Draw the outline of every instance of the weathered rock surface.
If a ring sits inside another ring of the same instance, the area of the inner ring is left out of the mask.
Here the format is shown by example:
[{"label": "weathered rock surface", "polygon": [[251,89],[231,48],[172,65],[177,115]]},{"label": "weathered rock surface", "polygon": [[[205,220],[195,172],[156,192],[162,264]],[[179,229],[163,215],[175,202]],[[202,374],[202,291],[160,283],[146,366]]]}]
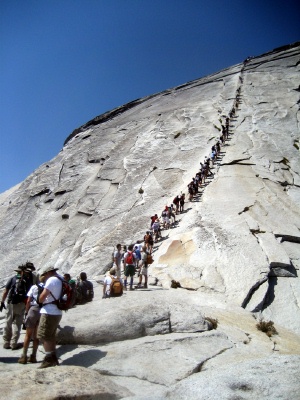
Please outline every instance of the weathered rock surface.
[{"label": "weathered rock surface", "polygon": [[32,369],[24,368],[18,372],[8,367],[0,367],[1,373],[0,379],[1,389],[1,398],[18,399],[27,399],[38,400],[43,399],[47,400],[60,399],[72,399],[79,398],[84,400],[101,399],[121,399],[131,394],[130,392],[111,381],[109,377],[102,376],[97,372],[87,368],[72,366],[67,367],[61,366],[60,368],[40,369]]},{"label": "weathered rock surface", "polygon": [[[30,259],[40,268],[50,263],[74,276],[84,269],[97,283],[106,270],[115,243],[128,244],[142,239],[149,225],[149,216],[160,212],[180,191],[184,191],[213,144],[217,141],[225,118],[234,109],[230,122],[230,135],[213,169],[213,174],[194,202],[185,203],[185,212],[177,216],[177,226],[163,233],[163,239],[154,246],[154,262],[150,268],[150,282],[159,281],[157,286],[149,285],[149,290],[126,292],[122,298],[101,300],[102,287],[95,282],[96,296],[92,303],[72,309],[63,317],[58,336],[63,375],[68,379],[95,381],[80,392],[65,392],[71,398],[138,398],[142,399],[177,398],[295,398],[299,386],[295,377],[299,372],[300,336],[300,152],[299,74],[300,64],[300,45],[296,44],[251,59],[215,74],[128,104],[96,118],[77,129],[68,137],[62,150],[54,159],[44,164],[19,185],[0,195],[0,281],[3,285],[16,266]],[[14,371],[17,382],[28,378],[17,398],[26,398],[28,390],[40,381],[43,387],[57,376],[57,370],[35,371],[36,365],[18,365],[10,350],[0,349],[0,368]],[[258,330],[252,312],[259,319],[273,320],[279,334],[270,338]],[[59,384],[47,398],[61,397]],[[205,317],[218,319],[218,326],[215,331]],[[170,289],[171,279],[181,282],[181,289]],[[4,322],[3,313],[0,317],[0,331]],[[6,397],[12,398],[6,385]]]},{"label": "weathered rock surface", "polygon": [[300,358],[299,356],[278,356],[274,355],[269,357],[228,366],[212,371],[206,371],[188,378],[182,382],[176,385],[174,389],[167,393],[164,398],[173,399],[205,399],[212,400],[216,398],[216,392],[219,398],[224,399],[247,399],[251,400],[255,398],[264,399],[284,399],[299,400],[300,385],[298,376],[294,368],[298,369]]}]

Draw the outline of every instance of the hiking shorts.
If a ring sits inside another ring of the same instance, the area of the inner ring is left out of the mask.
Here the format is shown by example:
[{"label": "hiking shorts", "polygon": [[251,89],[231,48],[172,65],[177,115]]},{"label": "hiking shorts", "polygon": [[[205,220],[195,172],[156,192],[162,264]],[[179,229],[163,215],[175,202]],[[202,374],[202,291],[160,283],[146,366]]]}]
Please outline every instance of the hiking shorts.
[{"label": "hiking shorts", "polygon": [[128,276],[133,277],[135,274],[135,266],[133,265],[129,265],[131,264],[125,266],[125,270],[124,274],[127,278]]},{"label": "hiking shorts", "polygon": [[40,339],[48,341],[53,341],[55,340],[56,332],[57,328],[62,317],[61,315],[57,315],[41,314],[39,326],[38,327],[37,338]]},{"label": "hiking shorts", "polygon": [[148,269],[146,265],[143,265],[141,269],[140,274],[144,276],[148,276]]},{"label": "hiking shorts", "polygon": [[25,323],[26,328],[28,328],[33,329],[37,327],[40,319],[40,307],[35,305],[30,307],[28,314],[26,318]]}]

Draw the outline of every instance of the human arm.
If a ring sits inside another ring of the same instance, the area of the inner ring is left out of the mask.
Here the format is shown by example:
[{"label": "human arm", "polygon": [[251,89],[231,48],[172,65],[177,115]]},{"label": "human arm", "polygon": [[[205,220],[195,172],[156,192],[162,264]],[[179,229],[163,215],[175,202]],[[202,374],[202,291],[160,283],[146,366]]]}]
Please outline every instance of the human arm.
[{"label": "human arm", "polygon": [[3,291],[1,303],[0,310],[1,311],[4,309],[2,308],[6,309],[5,302],[6,299],[9,291],[9,289],[5,288],[4,293]]},{"label": "human arm", "polygon": [[28,314],[29,308],[30,310],[31,302],[32,298],[29,296],[27,298],[25,309],[25,314]]},{"label": "human arm", "polygon": [[44,288],[42,292],[39,297],[39,301],[40,303],[44,303],[45,300],[47,296],[51,293],[48,289]]}]

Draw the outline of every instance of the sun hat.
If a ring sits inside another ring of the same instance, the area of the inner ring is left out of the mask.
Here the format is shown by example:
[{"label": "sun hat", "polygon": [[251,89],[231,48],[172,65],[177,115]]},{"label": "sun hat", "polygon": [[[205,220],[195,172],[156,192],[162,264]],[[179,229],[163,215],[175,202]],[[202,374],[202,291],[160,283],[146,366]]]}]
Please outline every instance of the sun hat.
[{"label": "sun hat", "polygon": [[41,270],[40,276],[42,276],[49,272],[53,272],[58,270],[60,268],[56,268],[53,266],[48,266]]}]

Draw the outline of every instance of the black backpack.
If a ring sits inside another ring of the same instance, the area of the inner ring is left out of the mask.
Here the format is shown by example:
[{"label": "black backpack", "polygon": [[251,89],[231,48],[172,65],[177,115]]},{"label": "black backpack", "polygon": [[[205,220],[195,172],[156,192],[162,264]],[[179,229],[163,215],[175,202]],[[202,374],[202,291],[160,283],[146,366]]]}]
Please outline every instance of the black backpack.
[{"label": "black backpack", "polygon": [[28,286],[27,281],[22,277],[14,276],[11,281],[11,286],[8,295],[8,303],[14,304],[18,304],[22,302],[27,299],[27,293],[29,289]]}]

